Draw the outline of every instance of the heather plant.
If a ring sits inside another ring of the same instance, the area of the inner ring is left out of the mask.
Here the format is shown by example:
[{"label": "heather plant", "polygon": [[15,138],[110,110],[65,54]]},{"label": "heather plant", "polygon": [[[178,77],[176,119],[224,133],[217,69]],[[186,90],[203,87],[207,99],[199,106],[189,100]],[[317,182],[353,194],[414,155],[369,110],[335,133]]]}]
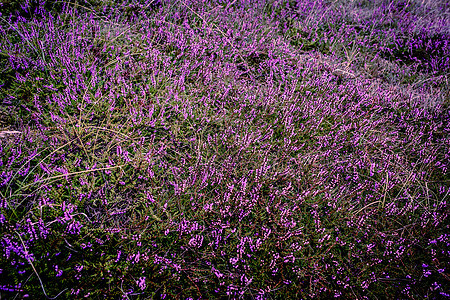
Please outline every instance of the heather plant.
[{"label": "heather plant", "polygon": [[332,297],[349,299],[415,299],[448,297],[449,226],[448,222],[450,123],[448,75],[449,55],[448,6],[445,1],[273,1],[188,1],[98,1],[31,1],[0,15],[0,62],[1,74],[0,195],[0,297],[68,299],[328,299]]}]

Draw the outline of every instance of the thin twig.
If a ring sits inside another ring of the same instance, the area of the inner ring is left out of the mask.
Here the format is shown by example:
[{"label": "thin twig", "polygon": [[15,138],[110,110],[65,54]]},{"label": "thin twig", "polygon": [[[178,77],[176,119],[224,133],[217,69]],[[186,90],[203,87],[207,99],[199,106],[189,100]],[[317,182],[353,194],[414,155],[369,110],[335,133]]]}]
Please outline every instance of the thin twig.
[{"label": "thin twig", "polygon": [[42,55],[42,60],[46,63],[44,55],[43,50],[39,53],[39,52],[28,40],[28,39],[21,34],[18,29],[14,28],[14,26],[2,17],[0,17],[0,19],[1,19],[9,24],[11,27],[13,29],[21,36],[23,40],[25,40],[28,45],[35,51],[36,51],[37,54],[40,54]]},{"label": "thin twig", "polygon": [[113,166],[101,168],[94,169],[81,171],[65,174],[63,174],[47,178],[45,178],[29,184],[19,189],[23,189],[30,186],[50,180],[54,179],[76,175],[86,173],[98,171],[111,169],[116,168],[120,168],[126,165],[127,164],[122,164],[124,165]]},{"label": "thin twig", "polygon": [[6,135],[15,134],[19,134],[22,132],[18,131],[0,131],[0,138],[6,137]]}]

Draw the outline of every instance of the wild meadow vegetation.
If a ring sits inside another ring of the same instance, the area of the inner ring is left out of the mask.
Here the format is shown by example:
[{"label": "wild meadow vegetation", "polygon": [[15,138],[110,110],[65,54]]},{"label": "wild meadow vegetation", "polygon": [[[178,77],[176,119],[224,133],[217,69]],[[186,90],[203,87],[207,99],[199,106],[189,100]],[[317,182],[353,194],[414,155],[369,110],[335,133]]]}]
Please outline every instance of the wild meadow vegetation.
[{"label": "wild meadow vegetation", "polygon": [[347,0],[251,1],[188,0],[134,1],[112,0],[30,1],[2,1],[0,20],[0,127],[0,298],[17,299],[272,299],[442,299],[450,290],[449,256],[450,132],[450,4],[444,0]]}]

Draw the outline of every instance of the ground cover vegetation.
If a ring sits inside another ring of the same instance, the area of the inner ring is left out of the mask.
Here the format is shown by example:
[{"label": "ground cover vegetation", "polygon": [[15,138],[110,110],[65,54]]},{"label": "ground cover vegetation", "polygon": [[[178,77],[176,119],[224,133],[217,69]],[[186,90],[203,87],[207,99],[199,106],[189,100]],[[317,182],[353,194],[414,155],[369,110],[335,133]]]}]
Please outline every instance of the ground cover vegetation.
[{"label": "ground cover vegetation", "polygon": [[449,224],[448,220],[450,131],[449,93],[450,47],[450,5],[445,0],[377,0],[221,1],[217,0],[123,1],[74,0],[70,1],[5,1],[0,8],[1,129],[0,146],[0,298],[73,299],[330,299],[435,299],[449,296]]}]

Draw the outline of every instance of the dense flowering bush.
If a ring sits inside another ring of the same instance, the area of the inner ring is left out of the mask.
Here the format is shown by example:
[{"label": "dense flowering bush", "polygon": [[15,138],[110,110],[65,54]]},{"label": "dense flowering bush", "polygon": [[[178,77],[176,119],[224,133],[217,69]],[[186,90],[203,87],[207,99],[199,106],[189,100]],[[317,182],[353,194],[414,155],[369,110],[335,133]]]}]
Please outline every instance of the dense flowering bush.
[{"label": "dense flowering bush", "polygon": [[260,0],[96,1],[9,1],[0,12],[0,51],[2,118],[0,140],[0,296],[37,298],[214,299],[322,299],[433,298],[448,297],[449,226],[448,219],[450,131],[449,90],[449,6],[446,1],[340,1],[311,0],[291,1]]}]

